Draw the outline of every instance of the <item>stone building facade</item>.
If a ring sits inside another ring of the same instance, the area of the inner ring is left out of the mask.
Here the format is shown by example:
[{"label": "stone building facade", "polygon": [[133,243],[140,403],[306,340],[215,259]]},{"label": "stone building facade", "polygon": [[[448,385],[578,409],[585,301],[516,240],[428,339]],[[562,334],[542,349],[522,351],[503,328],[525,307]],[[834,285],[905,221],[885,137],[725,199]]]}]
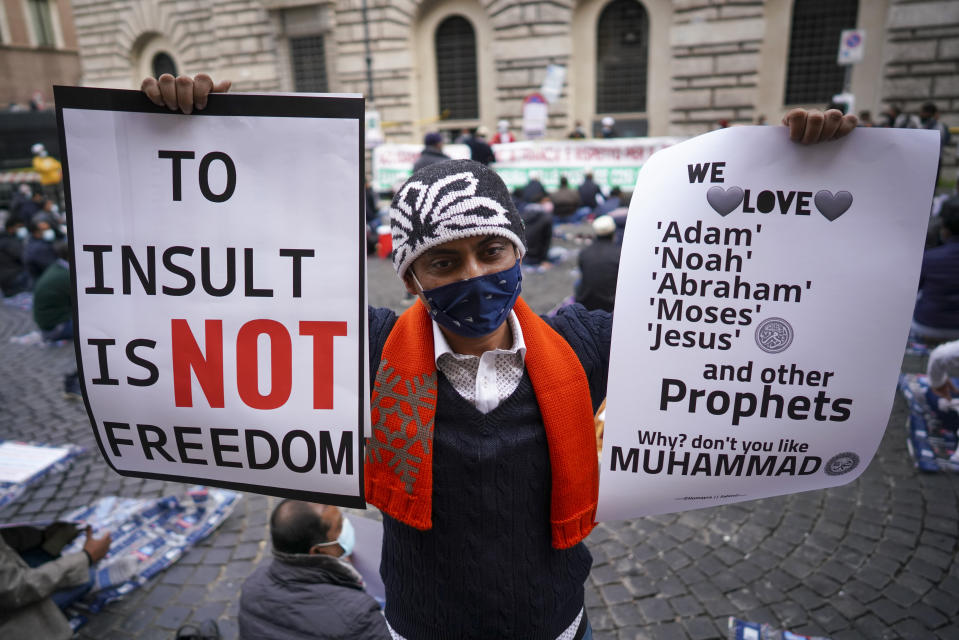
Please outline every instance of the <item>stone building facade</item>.
[{"label": "stone building facade", "polygon": [[[833,90],[842,90],[843,78],[835,79],[839,27],[865,29],[864,59],[853,67],[847,79],[858,109],[876,113],[893,100],[914,111],[924,101],[935,100],[945,122],[959,126],[959,2],[953,0],[336,0],[73,0],[85,85],[137,88],[142,77],[171,67],[181,73],[211,72],[217,78],[232,78],[235,90],[368,92],[367,53],[375,105],[382,117],[388,141],[415,141],[430,129],[494,124],[505,117],[518,129],[524,97],[539,89],[549,64],[565,66],[566,80],[560,97],[549,108],[548,135],[563,138],[577,120],[595,131],[602,116],[614,116],[625,134],[692,135],[714,128],[720,120],[747,124],[762,115],[774,123],[789,106],[823,106]],[[475,101],[459,115],[441,103],[465,97]],[[831,86],[820,86],[826,76],[833,78]],[[470,75],[469,86],[455,84]],[[809,92],[793,91],[805,82]],[[816,99],[786,99],[791,95]]]},{"label": "stone building facade", "polygon": [[53,103],[52,84],[78,84],[81,76],[76,36],[70,4],[65,0],[0,0],[0,104],[4,107],[12,103],[23,106],[39,96],[45,104]]}]

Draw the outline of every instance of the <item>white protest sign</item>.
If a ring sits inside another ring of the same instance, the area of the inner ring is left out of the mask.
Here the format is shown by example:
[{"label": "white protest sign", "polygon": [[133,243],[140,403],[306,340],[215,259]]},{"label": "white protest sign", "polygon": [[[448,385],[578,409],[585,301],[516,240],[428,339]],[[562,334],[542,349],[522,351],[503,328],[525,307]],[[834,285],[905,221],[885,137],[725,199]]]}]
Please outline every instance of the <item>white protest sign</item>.
[{"label": "white protest sign", "polygon": [[860,128],[842,140],[808,146],[791,143],[783,127],[737,127],[708,133],[657,153],[642,169],[628,216],[618,282],[610,364],[598,520],[612,520],[699,508],[845,484],[862,474],[879,446],[893,401],[914,302],[938,155],[938,138],[923,131]]},{"label": "white protest sign", "polygon": [[77,351],[85,399],[100,451],[120,474],[221,486],[356,507],[364,506],[361,448],[364,435],[366,318],[362,204],[363,100],[357,97],[210,96],[208,109],[190,117],[155,107],[138,92],[58,87],[56,95],[67,191],[78,337]]}]

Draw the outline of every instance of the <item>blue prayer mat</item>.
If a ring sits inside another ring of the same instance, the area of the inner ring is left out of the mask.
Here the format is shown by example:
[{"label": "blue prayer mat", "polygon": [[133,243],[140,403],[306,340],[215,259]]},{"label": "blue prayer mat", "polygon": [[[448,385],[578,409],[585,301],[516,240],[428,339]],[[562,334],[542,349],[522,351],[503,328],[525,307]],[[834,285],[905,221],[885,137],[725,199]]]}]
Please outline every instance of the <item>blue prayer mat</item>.
[{"label": "blue prayer mat", "polygon": [[76,445],[55,445],[31,442],[21,442],[9,440],[0,440],[0,509],[19,498],[29,487],[37,483],[49,474],[61,472],[70,466],[75,458],[86,450]]},{"label": "blue prayer mat", "polygon": [[919,374],[901,374],[899,382],[899,387],[909,406],[909,417],[907,423],[907,445],[917,468],[926,472],[937,472],[942,470],[959,472],[959,455],[956,455],[957,443],[957,429],[959,429],[959,412],[940,405],[940,398],[931,391],[927,376]]},{"label": "blue prayer mat", "polygon": [[[155,499],[137,499],[112,496],[101,498],[92,504],[69,513],[62,519],[92,525],[96,538],[106,531],[111,533],[112,541],[108,555],[94,567],[94,583],[90,593],[68,610],[67,616],[75,630],[85,623],[87,614],[99,612],[105,605],[130,593],[173,564],[190,548],[208,536],[229,517],[241,497],[238,492],[195,486],[183,493]],[[86,537],[80,535],[62,551],[68,553],[81,550]]]}]

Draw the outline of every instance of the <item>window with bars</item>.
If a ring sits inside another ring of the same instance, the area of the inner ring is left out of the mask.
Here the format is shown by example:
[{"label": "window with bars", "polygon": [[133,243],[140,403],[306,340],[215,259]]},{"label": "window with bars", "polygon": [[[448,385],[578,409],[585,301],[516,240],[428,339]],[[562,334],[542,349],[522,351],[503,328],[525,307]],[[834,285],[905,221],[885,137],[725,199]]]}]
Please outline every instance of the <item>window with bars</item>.
[{"label": "window with bars", "polygon": [[37,46],[44,47],[55,47],[56,43],[50,4],[49,0],[28,0],[27,4],[31,19]]},{"label": "window with bars", "polygon": [[324,37],[320,35],[290,38],[291,63],[293,74],[294,90],[298,92],[314,92],[323,93],[329,91],[325,55]]},{"label": "window with bars", "polygon": [[174,59],[167,53],[161,51],[154,55],[151,62],[153,74],[154,78],[159,78],[159,76],[166,73],[175,76],[179,75]]},{"label": "window with bars", "polygon": [[474,119],[479,117],[476,39],[474,30],[470,22],[462,16],[451,16],[441,22],[435,33],[435,45],[440,113],[450,120]]},{"label": "window with bars", "polygon": [[613,0],[603,10],[597,24],[597,66],[596,73],[597,113],[641,112],[646,110],[649,19],[645,8],[635,0]]},{"label": "window with bars", "polygon": [[785,96],[785,104],[829,103],[833,95],[843,91],[845,69],[836,63],[841,30],[856,28],[858,9],[858,0],[794,0]]}]

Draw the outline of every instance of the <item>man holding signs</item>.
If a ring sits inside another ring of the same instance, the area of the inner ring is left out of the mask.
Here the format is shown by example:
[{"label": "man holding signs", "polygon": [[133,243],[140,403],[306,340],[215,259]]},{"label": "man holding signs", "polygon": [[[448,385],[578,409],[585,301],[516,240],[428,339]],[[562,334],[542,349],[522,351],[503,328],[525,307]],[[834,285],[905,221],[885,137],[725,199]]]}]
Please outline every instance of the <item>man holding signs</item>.
[{"label": "man holding signs", "polygon": [[[385,309],[370,309],[370,349],[373,431],[366,452],[366,497],[384,512],[383,574],[387,600],[386,617],[396,638],[591,638],[583,604],[583,585],[592,561],[582,541],[594,525],[598,476],[592,415],[605,395],[612,316],[573,307],[547,322],[533,314],[519,296],[524,243],[522,226],[503,182],[486,168],[466,160],[436,164],[414,174],[398,192],[391,207],[395,267],[408,290],[420,300],[400,317]],[[797,111],[788,117],[793,139],[813,142],[841,137],[856,125],[853,117]],[[189,96],[203,96],[213,83],[166,76],[144,81],[144,91],[156,104],[190,110]]]}]

